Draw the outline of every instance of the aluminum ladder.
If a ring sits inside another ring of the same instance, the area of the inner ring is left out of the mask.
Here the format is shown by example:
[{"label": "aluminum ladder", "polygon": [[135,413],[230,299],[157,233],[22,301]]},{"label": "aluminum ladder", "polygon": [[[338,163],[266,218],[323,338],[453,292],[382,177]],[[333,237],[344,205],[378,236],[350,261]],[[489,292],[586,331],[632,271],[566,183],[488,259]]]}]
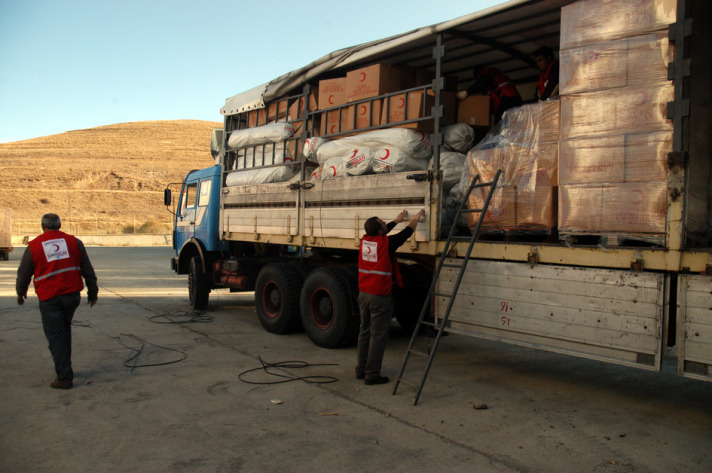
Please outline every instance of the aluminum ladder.
[{"label": "aluminum ladder", "polygon": [[[413,405],[417,405],[439,344],[446,327],[452,307],[475,243],[480,233],[480,228],[502,172],[498,169],[492,181],[488,182],[482,182],[479,174],[472,180],[468,189],[460,203],[455,218],[436,268],[427,297],[421,311],[413,333],[400,371],[394,385],[393,395],[395,395],[401,382],[418,387]],[[415,385],[402,379],[411,355],[420,356],[426,358],[426,365],[419,384]],[[434,291],[443,267],[459,268],[459,274],[451,293],[443,293]],[[456,224],[461,214],[480,213],[476,225],[470,237],[461,237],[453,236],[457,228]],[[424,320],[432,300],[433,296],[449,298],[446,310],[439,323],[430,322]],[[432,347],[428,352],[419,351],[414,348],[417,337],[423,326],[431,327],[437,331]],[[469,245],[461,264],[444,263],[457,241],[469,240]],[[474,189],[489,187],[482,209],[467,209],[466,205],[470,195]]]}]

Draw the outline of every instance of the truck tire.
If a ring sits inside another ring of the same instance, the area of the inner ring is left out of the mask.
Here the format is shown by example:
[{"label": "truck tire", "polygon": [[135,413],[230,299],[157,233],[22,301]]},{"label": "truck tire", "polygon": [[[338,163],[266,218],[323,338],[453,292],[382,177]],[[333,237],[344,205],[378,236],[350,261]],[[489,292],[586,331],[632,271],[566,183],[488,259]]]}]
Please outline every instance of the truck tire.
[{"label": "truck tire", "polygon": [[206,275],[202,268],[201,260],[199,256],[193,256],[190,261],[189,265],[188,282],[190,304],[193,309],[201,309],[207,306],[208,302],[210,289],[208,280]]},{"label": "truck tire", "polygon": [[262,267],[257,277],[255,287],[255,297],[256,311],[261,324],[268,332],[280,334],[294,332],[300,328],[299,299],[303,279],[299,272],[291,265],[284,263],[271,263]]},{"label": "truck tire", "polygon": [[355,294],[352,294],[352,286],[349,281],[349,275],[345,270],[333,267],[324,267],[316,269],[310,273],[305,282],[301,292],[301,316],[302,324],[308,336],[316,345],[326,348],[334,348],[352,344],[357,337],[359,322],[358,312],[355,303]]}]

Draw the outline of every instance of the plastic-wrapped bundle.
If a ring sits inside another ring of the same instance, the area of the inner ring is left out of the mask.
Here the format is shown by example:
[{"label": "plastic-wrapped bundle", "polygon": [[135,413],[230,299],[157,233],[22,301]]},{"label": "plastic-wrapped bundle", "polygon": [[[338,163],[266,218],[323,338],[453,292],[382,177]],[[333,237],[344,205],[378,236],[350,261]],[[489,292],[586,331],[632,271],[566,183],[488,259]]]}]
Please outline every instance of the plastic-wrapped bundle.
[{"label": "plastic-wrapped bundle", "polygon": [[304,144],[303,151],[304,156],[310,161],[317,162],[316,153],[319,147],[329,141],[328,139],[321,137],[317,136],[306,139]]},{"label": "plastic-wrapped bundle", "polygon": [[[482,229],[493,230],[548,230],[556,226],[556,187],[542,185],[532,189],[521,189],[509,186],[496,188],[482,223]],[[482,208],[489,188],[477,188],[472,191],[468,203],[468,208]],[[469,224],[471,228],[475,226],[480,213],[468,213]]]},{"label": "plastic-wrapped bundle", "polygon": [[462,153],[467,153],[473,146],[475,138],[475,134],[472,127],[464,123],[459,123],[453,125],[445,126],[442,131],[443,135],[443,144],[454,151]]},{"label": "plastic-wrapped bundle", "polygon": [[429,158],[432,152],[430,136],[421,131],[402,128],[389,128],[391,129],[376,130],[324,143],[316,151],[317,163],[322,164],[327,160],[333,157],[350,153],[353,149],[363,147],[375,149],[390,146],[403,150],[414,158]]},{"label": "plastic-wrapped bundle", "polygon": [[526,148],[533,149],[541,143],[555,143],[559,140],[560,116],[560,103],[559,99],[554,99],[525,105],[507,110],[502,120],[499,135],[490,134],[486,138],[489,142],[493,140],[498,141],[505,140]]},{"label": "plastic-wrapped bundle", "polygon": [[348,176],[345,166],[345,158],[342,156],[337,156],[326,161],[322,166],[321,178],[322,180],[340,177],[344,177]]},{"label": "plastic-wrapped bundle", "polygon": [[278,166],[278,167],[255,169],[250,169],[239,171],[229,173],[226,178],[226,186],[232,186],[253,185],[286,181],[296,175],[298,168],[290,166]]},{"label": "plastic-wrapped bundle", "polygon": [[[440,154],[440,168],[443,173],[443,191],[448,192],[454,186],[460,182],[463,171],[465,167],[465,163],[467,158],[465,154],[456,152],[442,151]],[[433,165],[432,160],[427,168],[432,169]]]},{"label": "plastic-wrapped bundle", "polygon": [[320,180],[322,179],[322,175],[323,167],[321,166],[317,166],[312,172],[310,178],[312,180]]},{"label": "plastic-wrapped bundle", "polygon": [[667,31],[638,36],[560,51],[560,94],[569,94],[653,83],[667,81],[667,64],[672,62],[674,48],[669,44]]},{"label": "plastic-wrapped bundle", "polygon": [[281,142],[294,136],[294,129],[291,123],[281,122],[279,123],[274,123],[256,127],[233,131],[228,140],[228,147],[232,149],[238,149],[246,147],[264,144]]},{"label": "plastic-wrapped bundle", "polygon": [[344,164],[346,171],[349,175],[356,175],[371,174],[373,170],[372,165],[373,156],[374,154],[372,149],[368,148],[357,148],[345,159]]},{"label": "plastic-wrapped bundle", "polygon": [[426,170],[428,161],[425,159],[415,159],[406,152],[396,147],[388,146],[376,150],[373,157],[372,165],[374,173],[383,173]]},{"label": "plastic-wrapped bundle", "polygon": [[573,3],[561,8],[561,24],[560,49],[563,50],[588,44],[599,43],[616,39],[667,29],[668,25],[676,21],[677,0],[643,0],[629,1],[587,0]]}]

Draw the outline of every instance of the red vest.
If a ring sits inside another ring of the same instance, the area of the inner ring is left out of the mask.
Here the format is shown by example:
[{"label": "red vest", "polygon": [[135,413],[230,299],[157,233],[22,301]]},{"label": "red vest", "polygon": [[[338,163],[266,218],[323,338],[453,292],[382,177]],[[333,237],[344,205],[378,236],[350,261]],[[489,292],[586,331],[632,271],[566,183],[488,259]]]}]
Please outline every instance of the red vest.
[{"label": "red vest", "polygon": [[495,114],[500,105],[502,97],[515,97],[519,96],[519,93],[515,86],[510,82],[509,78],[502,73],[499,69],[488,67],[480,71],[480,75],[489,74],[493,81],[492,86],[489,91],[492,109]]},{"label": "red vest", "polygon": [[365,235],[361,241],[358,264],[359,274],[359,291],[376,295],[386,295],[391,293],[394,279],[401,288],[402,281],[397,262],[392,262],[389,253],[389,241],[386,235],[374,236],[376,237]]},{"label": "red vest", "polygon": [[60,231],[47,231],[28,243],[32,255],[34,266],[34,285],[37,296],[42,301],[61,295],[81,291],[84,287],[81,275],[81,255],[76,238]]}]

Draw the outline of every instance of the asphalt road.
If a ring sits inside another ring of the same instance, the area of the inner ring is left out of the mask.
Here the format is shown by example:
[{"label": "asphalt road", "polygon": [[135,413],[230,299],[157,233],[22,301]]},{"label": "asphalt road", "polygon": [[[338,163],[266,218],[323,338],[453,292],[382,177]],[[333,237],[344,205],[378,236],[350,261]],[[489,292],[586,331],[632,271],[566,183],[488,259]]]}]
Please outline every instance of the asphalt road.
[{"label": "asphalt road", "polygon": [[[405,386],[393,397],[391,384],[367,387],[353,377],[355,348],[328,350],[314,346],[304,333],[282,336],[266,333],[258,323],[250,293],[212,292],[208,310],[194,313],[188,309],[186,279],[169,271],[170,247],[120,248],[88,247],[100,282],[99,305],[89,309],[84,298],[73,325],[75,389],[55,390],[48,387],[54,376],[34,294],[23,306],[17,306],[14,294],[15,274],[23,248],[18,248],[0,265],[0,472],[62,471],[81,472],[361,472],[365,471],[532,472],[712,472],[712,384],[677,377],[673,359],[666,359],[663,372],[655,373],[454,335],[444,338],[418,407],[412,405],[412,394]],[[394,325],[382,372],[394,378],[399,368],[409,339]],[[270,370],[276,376],[259,369],[262,363],[303,362],[309,366],[296,368],[293,363]],[[290,382],[283,376],[307,378]]]}]

